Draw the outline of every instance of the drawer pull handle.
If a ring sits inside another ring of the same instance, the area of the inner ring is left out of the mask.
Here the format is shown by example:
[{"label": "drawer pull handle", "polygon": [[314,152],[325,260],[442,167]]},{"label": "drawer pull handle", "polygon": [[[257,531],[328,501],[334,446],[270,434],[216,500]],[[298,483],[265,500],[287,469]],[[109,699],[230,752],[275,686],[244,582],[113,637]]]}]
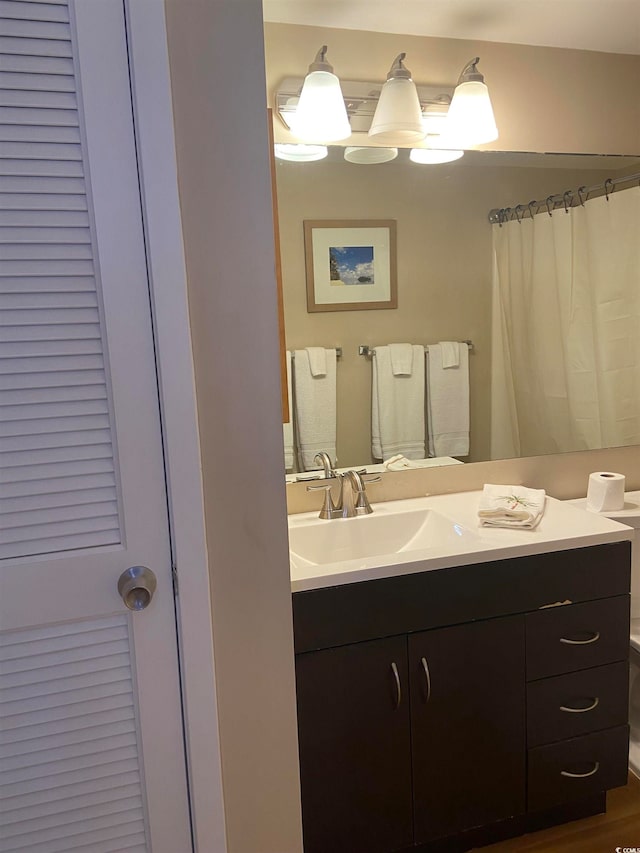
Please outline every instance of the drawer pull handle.
[{"label": "drawer pull handle", "polygon": [[593,769],[585,773],[573,773],[565,770],[561,771],[561,775],[569,778],[573,778],[578,779],[587,778],[594,775],[598,772],[600,764],[596,761],[594,765]]},{"label": "drawer pull handle", "polygon": [[399,709],[402,699],[401,683],[397,666],[395,662],[391,662],[391,667],[394,677],[395,681],[396,695],[396,701],[395,710]]},{"label": "drawer pull handle", "polygon": [[596,631],[589,639],[581,640],[576,640],[568,638],[561,637],[559,642],[573,645],[584,645],[593,643],[597,642],[600,638],[600,632]]},{"label": "drawer pull handle", "polygon": [[431,693],[431,682],[430,673],[427,661],[424,655],[421,659],[421,663],[424,671],[426,688],[426,695],[425,704],[430,701]]},{"label": "drawer pull handle", "polygon": [[594,710],[598,706],[599,702],[599,698],[595,697],[592,702],[592,704],[587,707],[583,708],[577,708],[566,706],[560,706],[560,710],[564,712],[575,713],[583,713],[588,712]]}]

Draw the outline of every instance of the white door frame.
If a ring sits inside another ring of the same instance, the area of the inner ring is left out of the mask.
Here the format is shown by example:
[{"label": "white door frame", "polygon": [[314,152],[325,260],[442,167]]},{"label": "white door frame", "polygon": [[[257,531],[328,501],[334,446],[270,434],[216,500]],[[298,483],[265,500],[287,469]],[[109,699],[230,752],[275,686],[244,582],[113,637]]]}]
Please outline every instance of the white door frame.
[{"label": "white door frame", "polygon": [[164,7],[162,0],[124,0],[127,20],[136,138],[160,392],[173,557],[178,581],[177,611],[187,756],[195,849],[201,853],[226,853],[226,844],[210,596],[197,413],[188,307],[186,275],[178,189],[171,90]]}]

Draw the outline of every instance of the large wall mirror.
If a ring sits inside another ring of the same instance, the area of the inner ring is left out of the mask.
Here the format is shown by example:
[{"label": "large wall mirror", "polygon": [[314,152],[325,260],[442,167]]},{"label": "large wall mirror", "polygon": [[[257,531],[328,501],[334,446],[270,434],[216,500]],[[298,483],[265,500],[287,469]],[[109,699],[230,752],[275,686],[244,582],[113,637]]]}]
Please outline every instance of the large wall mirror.
[{"label": "large wall mirror", "polygon": [[[374,463],[371,445],[372,359],[359,354],[360,348],[400,342],[426,345],[442,341],[473,341],[469,365],[470,443],[466,462],[640,444],[640,155],[624,144],[611,155],[598,142],[597,122],[577,154],[532,153],[523,149],[542,147],[535,122],[524,113],[500,136],[501,147],[517,142],[522,151],[474,150],[452,163],[422,165],[411,162],[406,148],[389,162],[366,164],[345,161],[345,146],[330,146],[327,158],[312,162],[275,161],[286,347],[290,351],[312,347],[341,348],[342,356],[336,365],[338,466],[359,466]],[[320,220],[356,224],[366,221],[395,222],[397,250],[397,307],[325,311],[309,310],[304,222]],[[334,45],[334,55],[356,80],[370,40],[381,53],[391,36],[361,32],[290,27],[271,24],[267,29],[267,76],[271,105],[278,80],[294,72],[305,73],[304,58],[316,42]],[[431,39],[428,52],[444,62],[457,50],[455,40],[445,45]],[[489,211],[508,207],[517,211],[502,227],[489,221]],[[576,51],[576,58],[555,59],[565,71],[571,62],[590,63]],[[541,100],[542,88],[535,104],[548,104],[557,117],[563,115],[560,103]],[[275,115],[276,141],[292,141]],[[582,113],[578,102],[571,102],[571,114],[580,122]],[[422,45],[408,37],[417,63]],[[550,72],[544,64],[535,64],[542,81]],[[549,196],[557,197],[548,211],[544,202]],[[581,127],[586,128],[597,120],[591,114]],[[355,38],[361,51],[347,51]],[[521,56],[509,54],[516,70]],[[495,51],[494,61],[504,60],[504,52]],[[587,196],[580,187],[598,187]],[[632,127],[624,139],[638,136]],[[507,99],[509,86],[497,95]]]},{"label": "large wall mirror", "polygon": [[[640,157],[532,154],[508,152],[470,152],[454,163],[429,166],[413,164],[403,150],[393,162],[373,165],[354,164],[344,160],[344,148],[332,147],[326,160],[305,164],[276,160],[286,338],[288,350],[313,346],[343,349],[337,365],[337,455],[340,466],[371,464],[371,360],[359,355],[359,347],[399,342],[425,343],[472,340],[474,346],[469,359],[470,389],[470,453],[463,461],[478,461],[515,455],[494,433],[502,428],[492,410],[492,398],[507,378],[492,377],[492,296],[494,272],[494,229],[487,216],[492,209],[523,205],[572,189],[576,205],[578,187],[603,185],[606,180],[640,172]],[[397,309],[308,313],[305,277],[304,220],[396,220],[398,305]],[[631,275],[637,294],[618,309],[627,319],[616,316],[618,343],[601,342],[607,351],[598,350],[589,321],[584,324],[584,349],[592,348],[593,360],[617,347],[619,362],[601,366],[594,382],[618,383],[611,393],[640,395],[640,343],[639,328],[640,268]],[[549,432],[522,438],[521,455],[608,446],[590,425],[585,434],[566,435],[562,425],[554,436],[552,413],[544,422],[528,419],[531,429]],[[553,325],[564,307],[547,292],[542,306],[532,297],[530,304],[547,315],[531,319],[530,334],[545,335],[545,324]],[[510,381],[527,389],[541,379],[540,364],[529,364],[530,376],[520,364]],[[559,275],[552,235],[540,263],[540,277]],[[629,409],[633,421],[619,441],[613,436],[612,444],[638,444],[640,423]],[[600,252],[607,259],[607,234],[587,234],[584,250],[587,256],[601,236],[605,243]],[[565,213],[561,203],[550,218],[544,204],[538,216],[553,219],[562,227]],[[632,181],[615,185],[614,193],[640,191]],[[625,274],[610,257],[612,279]],[[600,389],[603,405],[616,403],[604,389]],[[620,372],[634,364],[634,374],[620,380]],[[516,222],[503,225],[503,230],[524,225]],[[581,359],[580,350],[563,357]],[[602,190],[593,192],[607,202]],[[560,396],[565,390],[558,376]],[[580,310],[576,303],[565,310]],[[568,333],[558,332],[567,343]],[[521,334],[516,326],[509,334]],[[550,350],[551,360],[559,355]],[[530,217],[521,210],[516,215]]]}]

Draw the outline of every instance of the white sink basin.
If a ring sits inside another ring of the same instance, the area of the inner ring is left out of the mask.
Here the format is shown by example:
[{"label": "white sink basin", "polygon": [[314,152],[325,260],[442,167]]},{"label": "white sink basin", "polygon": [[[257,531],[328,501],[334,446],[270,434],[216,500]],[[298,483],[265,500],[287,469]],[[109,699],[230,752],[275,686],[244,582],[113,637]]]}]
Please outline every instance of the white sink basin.
[{"label": "white sink basin", "polygon": [[323,565],[372,557],[402,554],[406,552],[458,548],[478,540],[477,534],[431,509],[417,509],[412,511],[387,513],[379,510],[370,515],[347,519],[330,520],[306,519],[299,524],[290,524],[289,543],[292,560],[301,559],[310,564]]},{"label": "white sink basin", "polygon": [[477,513],[480,491],[405,499],[373,504],[374,514],[350,519],[320,520],[316,512],[289,515],[289,534],[291,587],[294,592],[382,578],[393,575],[435,570],[554,551],[633,539],[633,531],[613,521],[548,496],[543,519],[533,531],[479,527]]}]

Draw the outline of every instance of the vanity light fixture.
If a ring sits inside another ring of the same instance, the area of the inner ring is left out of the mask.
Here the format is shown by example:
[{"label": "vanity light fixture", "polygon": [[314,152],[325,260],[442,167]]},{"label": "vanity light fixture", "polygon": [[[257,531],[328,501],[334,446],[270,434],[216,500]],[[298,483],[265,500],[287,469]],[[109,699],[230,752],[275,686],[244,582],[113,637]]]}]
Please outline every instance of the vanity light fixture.
[{"label": "vanity light fixture", "polygon": [[328,148],[322,145],[300,144],[286,144],[276,143],[274,146],[275,157],[282,160],[293,162],[311,162],[323,159],[328,156]]},{"label": "vanity light fixture", "polygon": [[410,161],[422,165],[432,165],[441,164],[454,161],[459,159],[464,155],[464,150],[454,150],[431,148],[413,148],[410,152],[409,157]]},{"label": "vanity light fixture", "polygon": [[477,70],[478,56],[467,63],[462,71],[455,89],[447,117],[447,127],[444,134],[453,147],[463,148],[493,141],[498,138],[498,131],[488,90],[483,75]]},{"label": "vanity light fixture", "polygon": [[333,72],[333,68],[326,59],[327,46],[323,45],[318,52],[305,79],[295,113],[292,117],[292,130],[296,136],[303,140],[315,143],[339,141],[351,136],[351,129],[339,79]]},{"label": "vanity light fixture", "polygon": [[389,162],[395,159],[398,155],[398,149],[394,147],[353,146],[352,146],[346,148],[344,152],[344,159],[349,162],[359,164],[377,164]]},{"label": "vanity light fixture", "polygon": [[395,59],[388,73],[386,82],[382,88],[368,136],[377,142],[385,144],[404,144],[418,141],[424,138],[425,133],[422,123],[422,113],[418,93],[410,72],[403,64],[406,54],[401,52]]}]

